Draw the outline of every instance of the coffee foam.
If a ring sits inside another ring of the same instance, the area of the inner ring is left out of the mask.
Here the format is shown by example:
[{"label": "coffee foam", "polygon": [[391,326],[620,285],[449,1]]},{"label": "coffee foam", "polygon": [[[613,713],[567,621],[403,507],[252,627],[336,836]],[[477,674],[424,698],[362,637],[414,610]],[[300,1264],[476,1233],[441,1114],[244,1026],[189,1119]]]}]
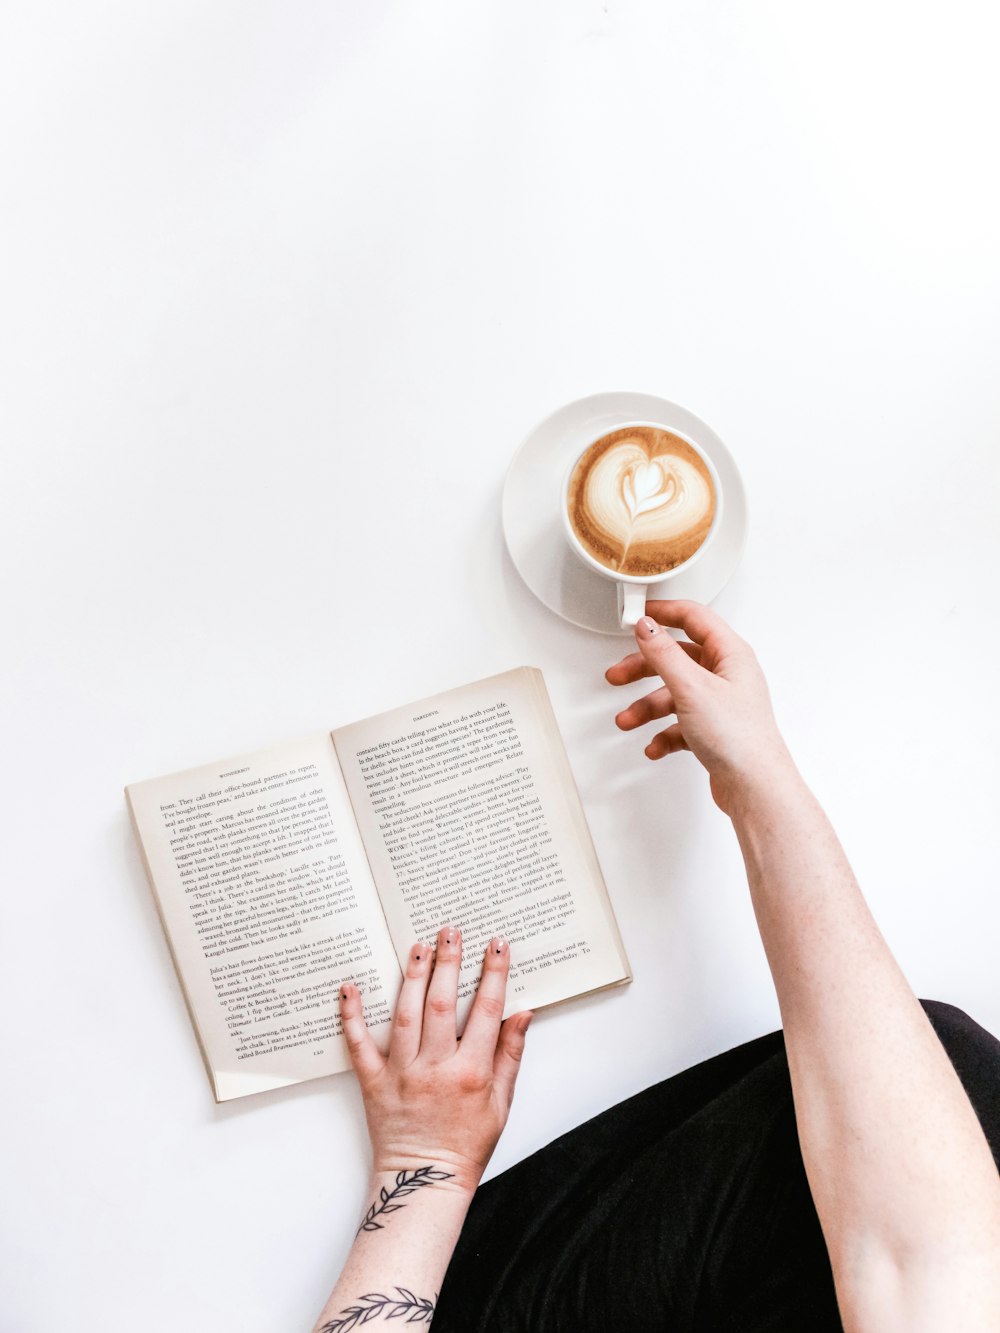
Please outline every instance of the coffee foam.
[{"label": "coffee foam", "polygon": [[716,500],[712,477],[702,457],[686,441],[664,429],[651,426],[632,426],[618,429],[596,441],[581,456],[573,470],[567,491],[567,508],[573,530],[587,554],[613,572],[637,577],[666,573],[690,558],[706,539],[715,514]]}]

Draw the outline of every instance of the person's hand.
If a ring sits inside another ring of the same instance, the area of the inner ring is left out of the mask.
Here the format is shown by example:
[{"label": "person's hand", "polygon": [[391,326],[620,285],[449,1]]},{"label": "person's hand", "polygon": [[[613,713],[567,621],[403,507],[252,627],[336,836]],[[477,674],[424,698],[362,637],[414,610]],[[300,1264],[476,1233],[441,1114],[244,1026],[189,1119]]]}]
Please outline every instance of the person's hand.
[{"label": "person's hand", "polygon": [[[766,682],[752,649],[717,614],[695,601],[648,601],[647,614],[634,629],[638,649],[607,670],[606,680],[620,686],[658,675],[664,684],[618,713],[616,723],[625,732],[675,714],[677,721],[655,734],[644,749],[653,761],[681,750],[691,750],[709,772],[713,796],[718,806],[730,816],[741,791],[758,781],[766,781],[795,770],[774,718]],[[661,628],[664,624],[681,629],[691,642],[679,642]]]},{"label": "person's hand", "polygon": [[362,1092],[376,1172],[411,1171],[428,1166],[445,1171],[458,1187],[474,1191],[500,1136],[508,1116],[531,1011],[515,1014],[501,1024],[509,965],[509,943],[494,939],[485,954],[480,983],[460,1041],[456,1032],[457,986],[462,950],[460,931],[449,926],[439,931],[436,954],[426,942],[412,946],[392,1025],[387,1057],[380,1052],[366,1026],[359,990],[348,983],[341,988],[340,1005],[344,1034]]}]

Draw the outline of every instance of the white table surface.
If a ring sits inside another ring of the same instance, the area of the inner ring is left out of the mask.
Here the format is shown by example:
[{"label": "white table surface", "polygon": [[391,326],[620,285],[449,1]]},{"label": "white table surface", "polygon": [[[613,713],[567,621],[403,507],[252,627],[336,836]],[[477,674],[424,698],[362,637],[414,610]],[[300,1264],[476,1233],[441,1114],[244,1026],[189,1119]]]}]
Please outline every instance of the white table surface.
[{"label": "white table surface", "polygon": [[538,1016],[496,1170],[647,1084],[778,1023],[734,838],[690,755],[652,767],[610,721],[620,700],[601,679],[615,645],[553,619],[522,585],[503,548],[498,505],[506,464],[524,433],[563,402],[604,389],[638,389],[683,402],[713,425],[741,463],[752,508],[748,553],[717,606],[759,650],[791,748],[837,826],[885,933],[918,993],[950,1000],[999,1031],[997,880],[1000,424],[1000,203],[995,165],[997,19],[992,5],[615,2],[194,4],[53,3],[5,7],[0,22],[3,515],[5,670],[3,965],[4,1046],[1,1330],[279,1333],[311,1326],[362,1211],[367,1150],[358,1092],[348,1075],[215,1107],[127,822],[122,784],[340,723],[525,661],[544,668],[634,968],[633,986]]}]

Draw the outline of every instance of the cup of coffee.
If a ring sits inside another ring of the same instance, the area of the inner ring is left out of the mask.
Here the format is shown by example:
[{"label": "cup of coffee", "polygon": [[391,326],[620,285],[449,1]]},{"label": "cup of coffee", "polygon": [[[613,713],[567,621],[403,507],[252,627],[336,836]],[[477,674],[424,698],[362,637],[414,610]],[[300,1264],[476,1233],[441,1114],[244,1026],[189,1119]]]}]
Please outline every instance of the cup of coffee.
[{"label": "cup of coffee", "polygon": [[616,428],[587,445],[571,464],[565,478],[561,500],[563,523],[572,550],[594,571],[617,584],[621,626],[633,626],[644,613],[648,587],[685,573],[700,558],[720,526],[723,498],[718,474],[712,461],[694,441],[675,430],[654,424],[630,423]]}]

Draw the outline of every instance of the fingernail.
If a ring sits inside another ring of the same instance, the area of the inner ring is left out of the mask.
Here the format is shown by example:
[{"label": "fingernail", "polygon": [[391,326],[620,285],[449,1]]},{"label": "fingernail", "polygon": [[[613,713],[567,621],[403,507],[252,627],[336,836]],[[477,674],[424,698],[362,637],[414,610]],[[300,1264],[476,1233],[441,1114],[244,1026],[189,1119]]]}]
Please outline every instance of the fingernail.
[{"label": "fingernail", "polygon": [[646,615],[637,622],[637,630],[641,631],[645,637],[651,637],[656,633],[659,627],[656,622]]},{"label": "fingernail", "polygon": [[443,928],[442,935],[443,942],[450,945],[456,941],[458,934],[457,928],[451,926]]},{"label": "fingernail", "polygon": [[505,937],[494,937],[490,947],[492,953],[499,954],[504,953],[509,947],[509,943]]}]

